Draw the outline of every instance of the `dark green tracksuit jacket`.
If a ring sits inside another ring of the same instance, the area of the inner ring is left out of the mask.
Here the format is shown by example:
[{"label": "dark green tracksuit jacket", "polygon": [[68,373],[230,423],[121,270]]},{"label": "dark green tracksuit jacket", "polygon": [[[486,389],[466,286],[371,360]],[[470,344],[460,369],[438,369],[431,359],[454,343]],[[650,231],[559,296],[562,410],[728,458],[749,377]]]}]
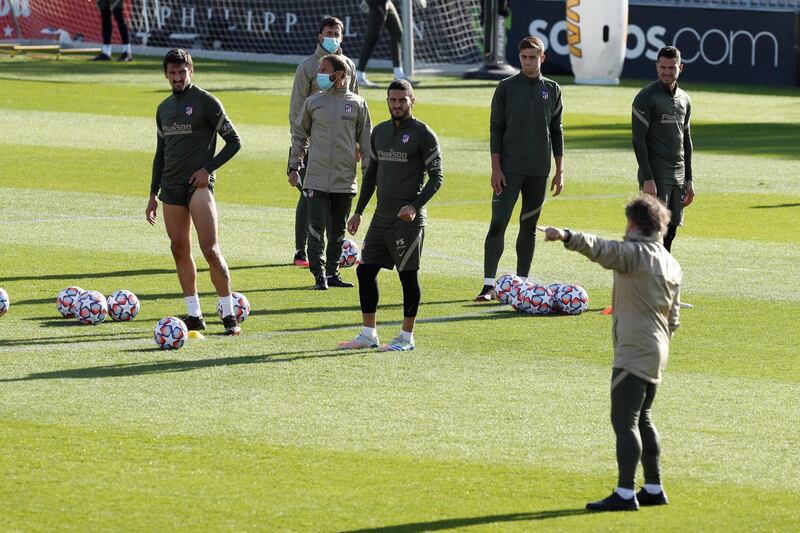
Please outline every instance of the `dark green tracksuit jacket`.
[{"label": "dark green tracksuit jacket", "polygon": [[638,177],[640,183],[652,179],[659,183],[670,185],[683,185],[684,180],[692,180],[691,158],[693,149],[690,128],[691,102],[687,93],[676,85],[674,95],[664,84],[657,80],[641,90],[634,99],[632,110],[632,141],[639,168]]},{"label": "dark green tracksuit jacket", "polygon": [[501,154],[501,166],[504,173],[516,175],[548,177],[551,166],[551,152],[555,157],[563,156],[564,147],[562,117],[563,109],[560,86],[554,81],[544,77],[530,78],[521,73],[500,81],[495,91],[491,106],[490,131],[490,152]]},{"label": "dark green tracksuit jacket", "polygon": [[[391,119],[376,126],[372,132],[370,142],[370,164],[364,173],[361,191],[355,212],[362,215],[377,186],[378,203],[373,219],[392,225],[425,226],[427,218],[426,204],[440,188],[443,182],[441,156],[437,136],[427,125],[412,117],[404,119],[397,128]],[[410,223],[404,222],[397,217],[399,210],[406,205],[413,205],[417,211],[416,219]],[[424,175],[427,170],[428,182],[424,183]]]}]

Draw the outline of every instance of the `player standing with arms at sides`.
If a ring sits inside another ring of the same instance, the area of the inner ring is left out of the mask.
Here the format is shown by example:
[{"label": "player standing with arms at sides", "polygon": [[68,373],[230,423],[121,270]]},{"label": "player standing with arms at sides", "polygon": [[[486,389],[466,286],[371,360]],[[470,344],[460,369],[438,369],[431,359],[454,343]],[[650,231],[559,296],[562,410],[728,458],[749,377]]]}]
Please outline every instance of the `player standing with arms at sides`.
[{"label": "player standing with arms at sides", "polygon": [[112,24],[112,13],[117,25],[123,47],[123,52],[117,61],[128,62],[132,60],[132,53],[130,39],[129,29],[124,16],[124,0],[96,0],[96,4],[101,16],[101,25],[103,45],[101,53],[94,57],[92,61],[106,61],[111,60],[112,50],[111,42],[113,29]]},{"label": "player standing with arms at sides", "polygon": [[[366,152],[370,138],[371,126],[369,111],[365,100],[348,89],[348,64],[338,55],[329,55],[322,58],[317,75],[317,83],[322,91],[310,96],[304,103],[292,127],[292,142],[288,173],[289,184],[296,186],[299,181],[299,171],[307,155],[307,167],[303,187],[309,209],[309,267],[315,278],[315,290],[326,290],[330,287],[354,287],[351,283],[346,282],[339,276],[339,263],[345,231],[353,196],[357,193],[356,167],[357,153],[362,150],[362,170],[370,161]],[[325,233],[329,241],[325,247]]]},{"label": "player standing with arms at sides", "polygon": [[658,197],[669,209],[671,217],[664,239],[664,246],[669,252],[679,226],[683,224],[683,208],[691,204],[695,195],[692,172],[692,155],[693,149],[690,128],[691,102],[687,93],[678,86],[678,78],[684,67],[679,50],[673,46],[667,46],[658,51],[656,66],[658,79],[641,90],[634,99],[632,110],[632,141],[638,165],[638,178],[640,191]]},{"label": "player standing with arms at sides", "polygon": [[[315,52],[298,65],[295,75],[290,102],[289,119],[290,128],[295,121],[306,99],[311,95],[320,91],[317,81],[317,74],[322,58],[329,54],[339,55],[347,63],[349,80],[348,85],[350,91],[357,94],[359,89],[355,79],[355,64],[343,54],[341,46],[343,35],[343,24],[340,19],[333,17],[328,17],[321,22]],[[298,170],[299,176],[297,187],[301,193],[296,207],[295,224],[295,253],[293,262],[296,266],[309,267],[306,251],[308,236],[309,219],[307,203],[302,190],[302,185],[305,174],[305,165]]]},{"label": "player standing with arms at sides", "polygon": [[519,232],[516,242],[517,264],[516,275],[524,279],[528,277],[535,249],[535,229],[545,201],[552,152],[556,166],[550,188],[554,197],[561,193],[564,183],[563,153],[564,149],[561,88],[556,82],[542,76],[541,66],[545,59],[544,45],[538,37],[525,37],[518,45],[521,72],[503,80],[497,86],[491,105],[490,134],[491,164],[492,168],[491,185],[493,191],[491,220],[484,247],[484,278],[483,287],[475,300],[480,302],[494,300],[494,285],[497,268],[504,249],[504,235],[518,197],[522,195]]},{"label": "player standing with arms at sides", "polygon": [[[546,241],[562,240],[568,250],[577,251],[608,270],[614,270],[612,335],[614,354],[611,382],[611,422],[616,435],[616,451],[619,475],[617,488],[608,498],[587,504],[587,509],[597,511],[638,510],[640,505],[664,505],[669,503],[661,483],[660,460],[660,437],[651,417],[651,408],[668,359],[670,339],[679,325],[679,295],[682,278],[681,267],[661,243],[670,215],[664,205],[652,196],[641,194],[628,203],[625,209],[627,225],[623,242],[605,240],[592,235],[549,227],[545,231]],[[638,494],[634,494],[636,469],[641,460],[645,484]]]},{"label": "player standing with arms at sides", "polygon": [[[363,325],[361,333],[352,340],[338,345],[342,349],[357,349],[377,347],[376,311],[379,298],[377,276],[381,268],[391,269],[396,266],[402,286],[404,318],[399,336],[381,347],[381,351],[406,351],[415,349],[413,331],[421,296],[418,275],[427,215],[425,206],[442,185],[443,179],[440,150],[436,135],[427,125],[413,117],[411,113],[415,100],[411,84],[406,80],[395,80],[388,87],[387,98],[391,119],[380,124],[373,131],[370,146],[370,164],[365,173],[361,191],[354,214],[348,222],[348,231],[354,236],[359,228],[364,210],[377,189],[377,207],[366,235],[362,252],[362,262],[357,268]],[[424,183],[425,171],[429,179]]]},{"label": "player standing with arms at sides", "polygon": [[[390,47],[392,65],[395,79],[404,79],[415,85],[415,82],[406,77],[401,65],[401,47],[403,31],[398,13],[391,0],[362,0],[362,6],[366,5],[366,10],[368,14],[367,25],[367,33],[364,39],[360,53],[356,74],[358,83],[365,87],[374,88],[378,85],[368,80],[365,73],[367,65],[377,43],[381,32],[384,27],[388,30],[391,42]],[[426,2],[422,3],[425,8]]]},{"label": "player standing with arms at sides", "polygon": [[[146,210],[146,219],[151,225],[155,224],[158,206],[157,197],[163,202],[165,224],[188,312],[185,322],[188,330],[202,330],[206,327],[202,314],[197,292],[195,263],[191,251],[190,231],[193,224],[197,233],[200,248],[209,266],[211,279],[218,294],[223,316],[223,323],[226,335],[237,335],[242,331],[234,316],[229,269],[221,253],[218,241],[217,211],[214,196],[215,172],[238,152],[241,146],[239,137],[218,99],[192,83],[193,62],[189,53],[180,49],[171,49],[163,59],[163,71],[172,88],[172,94],[159,105],[156,113],[157,147],[153,165],[150,197]],[[226,145],[216,154],[216,138],[219,133]]]}]

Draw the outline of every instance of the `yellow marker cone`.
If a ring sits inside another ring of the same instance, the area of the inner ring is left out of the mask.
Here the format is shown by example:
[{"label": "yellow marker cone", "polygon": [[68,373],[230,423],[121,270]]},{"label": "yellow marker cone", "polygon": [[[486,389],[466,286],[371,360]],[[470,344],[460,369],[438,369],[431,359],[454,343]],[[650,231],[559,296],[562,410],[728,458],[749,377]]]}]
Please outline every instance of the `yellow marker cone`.
[{"label": "yellow marker cone", "polygon": [[203,334],[199,331],[192,330],[188,332],[188,337],[189,339],[193,339],[204,340],[205,338]]}]

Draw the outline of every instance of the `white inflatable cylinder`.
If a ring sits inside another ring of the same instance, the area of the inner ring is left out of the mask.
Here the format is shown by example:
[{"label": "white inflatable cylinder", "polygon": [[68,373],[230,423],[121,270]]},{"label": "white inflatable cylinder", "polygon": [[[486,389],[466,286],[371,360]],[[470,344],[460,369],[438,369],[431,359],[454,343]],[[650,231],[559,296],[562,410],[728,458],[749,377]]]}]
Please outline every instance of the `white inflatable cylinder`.
[{"label": "white inflatable cylinder", "polygon": [[628,0],[566,0],[566,16],[569,56],[576,83],[581,84],[606,85],[617,85],[623,68],[625,57],[628,20]]}]

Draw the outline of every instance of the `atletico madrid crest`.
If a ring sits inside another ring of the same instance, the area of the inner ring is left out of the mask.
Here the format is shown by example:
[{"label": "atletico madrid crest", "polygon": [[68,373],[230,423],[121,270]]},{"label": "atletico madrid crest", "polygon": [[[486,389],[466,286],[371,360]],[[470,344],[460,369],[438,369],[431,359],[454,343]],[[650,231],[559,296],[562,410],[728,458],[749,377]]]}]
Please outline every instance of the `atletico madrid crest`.
[{"label": "atletico madrid crest", "polygon": [[403,134],[402,139],[402,143],[408,143],[410,140],[410,135],[408,134]]},{"label": "atletico madrid crest", "polygon": [[185,111],[185,112],[187,116],[191,116],[193,112],[193,107],[191,106],[186,106]]},{"label": "atletico madrid crest", "polygon": [[542,97],[545,101],[548,100],[549,96],[549,93],[545,90],[544,89],[541,93]]},{"label": "atletico madrid crest", "polygon": [[345,108],[344,108],[346,113],[352,113],[352,105],[350,104],[345,104]]}]

